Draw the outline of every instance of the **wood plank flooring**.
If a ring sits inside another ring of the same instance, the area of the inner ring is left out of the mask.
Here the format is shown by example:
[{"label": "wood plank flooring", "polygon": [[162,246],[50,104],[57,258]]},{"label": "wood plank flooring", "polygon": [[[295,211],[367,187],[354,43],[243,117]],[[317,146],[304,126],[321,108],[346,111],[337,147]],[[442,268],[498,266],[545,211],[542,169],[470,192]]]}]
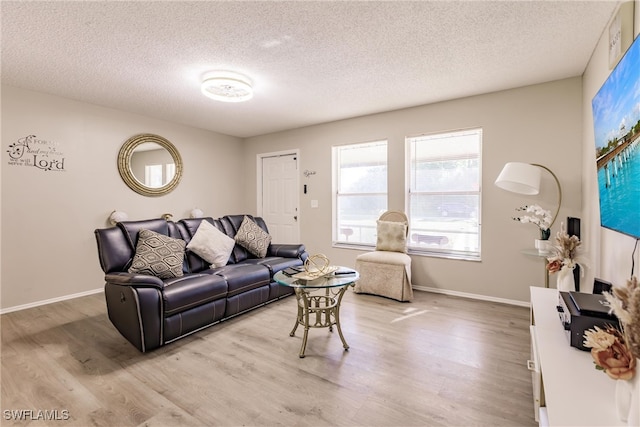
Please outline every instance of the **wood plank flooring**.
[{"label": "wood plank flooring", "polygon": [[1,315],[1,425],[47,426],[324,426],[534,426],[531,379],[525,363],[529,356],[529,312],[526,308],[416,291],[413,303],[400,303],[384,298],[353,293],[350,289],[343,301],[341,322],[350,351],[344,352],[338,335],[325,329],[311,329],[305,358],[298,357],[302,333],[299,327],[295,337],[288,337],[295,318],[295,298],[291,297],[214,326],[144,355],[123,339],[108,320],[103,294],[95,295]]}]

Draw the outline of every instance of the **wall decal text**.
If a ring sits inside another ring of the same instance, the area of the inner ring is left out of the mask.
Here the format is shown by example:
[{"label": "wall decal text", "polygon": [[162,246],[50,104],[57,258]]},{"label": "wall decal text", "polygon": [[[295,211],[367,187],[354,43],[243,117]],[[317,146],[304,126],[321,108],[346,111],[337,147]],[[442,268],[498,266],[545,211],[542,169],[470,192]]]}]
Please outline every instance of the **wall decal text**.
[{"label": "wall decal text", "polygon": [[37,135],[29,135],[19,139],[14,143],[10,144],[7,151],[10,157],[8,164],[14,166],[20,166],[35,167],[44,171],[65,171],[65,160],[64,153],[60,151],[59,143],[35,138]]}]

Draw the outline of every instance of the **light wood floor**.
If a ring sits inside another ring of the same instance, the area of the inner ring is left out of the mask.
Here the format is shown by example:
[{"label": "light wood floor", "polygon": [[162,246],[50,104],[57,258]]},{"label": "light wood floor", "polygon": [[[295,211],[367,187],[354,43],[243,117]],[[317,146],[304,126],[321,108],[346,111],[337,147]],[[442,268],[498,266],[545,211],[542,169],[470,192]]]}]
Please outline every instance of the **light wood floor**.
[{"label": "light wood floor", "polygon": [[[108,320],[102,293],[1,316],[1,391],[2,425],[107,426],[436,426],[534,426],[531,379],[525,363],[529,356],[529,310],[525,308],[415,291],[414,303],[401,303],[379,297],[355,294],[350,289],[342,302],[342,327],[351,350],[344,352],[338,335],[325,329],[311,330],[305,358],[298,357],[302,331],[289,338],[294,319],[295,298],[289,297],[143,355],[122,338]],[[10,419],[8,410],[53,411],[62,417],[68,410],[69,420],[20,422]]]}]

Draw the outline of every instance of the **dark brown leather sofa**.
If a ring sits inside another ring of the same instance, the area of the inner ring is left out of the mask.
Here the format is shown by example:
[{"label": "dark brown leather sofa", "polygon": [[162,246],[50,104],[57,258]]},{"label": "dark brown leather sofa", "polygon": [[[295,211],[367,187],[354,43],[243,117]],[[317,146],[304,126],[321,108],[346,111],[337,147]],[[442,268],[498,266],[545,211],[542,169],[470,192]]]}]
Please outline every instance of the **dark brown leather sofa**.
[{"label": "dark brown leather sofa", "polygon": [[[302,265],[308,255],[303,244],[270,244],[265,258],[257,258],[236,243],[226,266],[210,268],[209,264],[189,249],[185,252],[182,277],[162,279],[155,276],[128,272],[135,253],[139,231],[145,229],[189,242],[204,219],[230,237],[234,237],[243,220],[245,215],[229,215],[218,219],[209,218],[183,219],[176,222],[159,219],[120,222],[113,227],[95,230],[100,263],[105,275],[105,295],[109,319],[122,335],[142,352],[149,351],[224,320],[292,294],[294,290],[277,284],[273,279],[273,274],[287,267]],[[262,218],[246,215],[263,229],[269,232]]]}]

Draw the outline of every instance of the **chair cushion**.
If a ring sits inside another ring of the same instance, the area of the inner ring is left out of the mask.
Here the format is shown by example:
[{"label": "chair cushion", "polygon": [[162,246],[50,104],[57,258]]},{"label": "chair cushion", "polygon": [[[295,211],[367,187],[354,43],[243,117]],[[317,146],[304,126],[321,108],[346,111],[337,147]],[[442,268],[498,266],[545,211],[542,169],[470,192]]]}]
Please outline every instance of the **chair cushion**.
[{"label": "chair cushion", "polygon": [[211,264],[211,267],[220,267],[226,265],[233,250],[235,243],[234,239],[231,238],[217,229],[217,228],[207,221],[203,220],[198,227],[196,232],[191,240],[185,247],[195,253],[206,261]]},{"label": "chair cushion", "polygon": [[370,252],[359,255],[356,259],[361,261],[384,264],[399,265],[410,266],[411,262],[410,256],[404,253],[384,251],[373,251],[375,252]]},{"label": "chair cushion", "polygon": [[383,221],[379,220],[377,222],[377,234],[376,251],[383,251],[402,252],[406,253],[407,249],[406,234],[407,236],[407,224],[400,222]]},{"label": "chair cushion", "polygon": [[167,316],[187,310],[214,300],[223,299],[227,296],[228,287],[226,281],[222,277],[211,274],[191,274],[172,280],[167,280],[162,293],[164,302],[164,311]]},{"label": "chair cushion", "polygon": [[256,223],[246,216],[245,216],[235,236],[235,241],[256,257],[263,258],[266,256],[269,245],[271,241],[271,236],[261,228]]},{"label": "chair cushion", "polygon": [[289,267],[301,266],[304,264],[300,259],[296,258],[274,257],[270,256],[265,258],[257,259],[248,259],[242,262],[245,264],[254,264],[266,266],[270,270],[270,277],[277,272],[285,269]]},{"label": "chair cushion", "polygon": [[410,301],[413,296],[413,292],[411,284],[411,278],[410,257],[406,254],[395,252],[385,252],[383,251],[364,254],[356,258],[355,269],[361,274],[355,285],[354,292],[370,294],[391,298],[400,301]]},{"label": "chair cushion", "polygon": [[225,266],[211,270],[214,274],[224,278],[228,286],[228,298],[260,287],[267,286],[270,282],[270,274],[269,269],[265,266],[241,263],[242,264],[234,264]]},{"label": "chair cushion", "polygon": [[136,249],[131,266],[128,270],[129,273],[146,274],[155,276],[164,279],[179,277],[183,276],[183,264],[186,244],[184,240],[172,238],[146,229],[139,231]]}]

